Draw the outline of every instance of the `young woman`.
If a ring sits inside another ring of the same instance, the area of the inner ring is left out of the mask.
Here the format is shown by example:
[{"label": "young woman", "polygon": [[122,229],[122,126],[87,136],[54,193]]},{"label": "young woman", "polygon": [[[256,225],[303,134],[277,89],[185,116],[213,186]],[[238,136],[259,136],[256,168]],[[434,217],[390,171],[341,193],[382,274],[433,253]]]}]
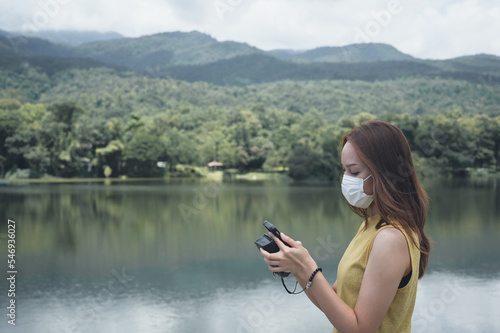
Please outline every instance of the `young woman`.
[{"label": "young woman", "polygon": [[314,260],[300,242],[282,234],[283,240],[292,246],[287,248],[278,238],[272,236],[280,248],[279,252],[271,254],[261,249],[264,259],[272,272],[291,272],[306,292],[309,298],[327,317],[335,328],[333,332],[410,332],[418,281],[424,274],[430,250],[430,241],[424,233],[424,226],[428,210],[428,197],[417,180],[408,143],[402,132],[396,127],[386,122],[371,121],[361,125],[345,134],[341,140],[341,161],[344,171],[341,188],[349,207],[364,220],[355,236],[346,250],[338,266],[337,280],[332,287],[322,274]]}]

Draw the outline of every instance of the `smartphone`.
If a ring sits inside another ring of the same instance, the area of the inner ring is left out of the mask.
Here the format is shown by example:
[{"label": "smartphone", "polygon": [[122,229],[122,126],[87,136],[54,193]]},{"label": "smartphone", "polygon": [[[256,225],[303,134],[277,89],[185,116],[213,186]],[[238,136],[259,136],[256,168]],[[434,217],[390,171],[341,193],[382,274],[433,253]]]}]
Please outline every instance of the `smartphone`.
[{"label": "smartphone", "polygon": [[272,224],[268,221],[266,219],[263,223],[264,227],[275,236],[281,240],[286,246],[291,247],[288,243],[287,243],[281,238],[281,234],[277,228]]},{"label": "smartphone", "polygon": [[[256,248],[262,248],[268,252],[271,253],[279,252],[279,248],[278,246],[271,237],[267,235],[264,235],[255,241]],[[291,247],[288,243],[284,242],[278,229],[272,224],[268,221],[266,219],[263,223],[266,229],[282,241],[286,246]],[[282,277],[286,277],[291,273],[287,272],[279,272],[273,273]]]}]

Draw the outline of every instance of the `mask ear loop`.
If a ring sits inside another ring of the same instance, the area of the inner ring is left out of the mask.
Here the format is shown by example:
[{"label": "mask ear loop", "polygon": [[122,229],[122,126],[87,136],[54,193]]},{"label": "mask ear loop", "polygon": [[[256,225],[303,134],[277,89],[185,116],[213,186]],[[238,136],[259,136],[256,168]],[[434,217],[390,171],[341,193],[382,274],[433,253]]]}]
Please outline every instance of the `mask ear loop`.
[{"label": "mask ear loop", "polygon": [[371,174],[363,180],[363,182],[370,178],[371,176],[372,178],[372,174]]}]

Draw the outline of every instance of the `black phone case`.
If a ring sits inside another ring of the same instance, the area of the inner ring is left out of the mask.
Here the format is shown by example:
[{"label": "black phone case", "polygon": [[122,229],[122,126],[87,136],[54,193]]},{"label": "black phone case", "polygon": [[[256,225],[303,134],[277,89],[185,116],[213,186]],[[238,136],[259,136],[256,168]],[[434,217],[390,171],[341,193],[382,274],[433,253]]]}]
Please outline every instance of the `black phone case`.
[{"label": "black phone case", "polygon": [[[279,252],[280,251],[279,247],[276,243],[271,237],[267,235],[263,235],[254,242],[258,249],[262,248],[268,252],[271,253]],[[271,233],[277,237],[286,245],[290,247],[290,245],[282,240],[280,233],[270,222],[266,220],[263,224]],[[277,272],[276,274],[282,277],[286,277],[291,273],[287,272]]]},{"label": "black phone case", "polygon": [[268,221],[266,219],[263,223],[264,227],[275,236],[281,240],[286,246],[291,247],[291,246],[282,239],[281,234],[277,228],[272,224]]}]

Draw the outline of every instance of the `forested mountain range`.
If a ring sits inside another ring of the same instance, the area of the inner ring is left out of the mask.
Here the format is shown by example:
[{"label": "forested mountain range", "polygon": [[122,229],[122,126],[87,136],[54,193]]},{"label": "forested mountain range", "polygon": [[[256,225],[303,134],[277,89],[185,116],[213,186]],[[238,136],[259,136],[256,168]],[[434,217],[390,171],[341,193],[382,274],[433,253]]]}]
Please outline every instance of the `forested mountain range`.
[{"label": "forested mountain range", "polygon": [[189,110],[196,113],[211,108],[230,110],[249,109],[256,106],[272,107],[291,111],[300,114],[305,114],[312,110],[316,110],[324,114],[327,121],[335,122],[343,117],[364,112],[379,115],[388,112],[399,114],[407,113],[414,116],[437,115],[446,110],[460,108],[468,116],[482,114],[494,117],[500,115],[500,85],[486,84],[447,79],[411,78],[370,82],[358,80],[337,80],[295,81],[289,80],[244,86],[220,86],[203,82],[189,82],[160,77],[141,76],[133,72],[127,72],[104,68],[76,69],[61,71],[50,76],[29,65],[20,66],[17,72],[0,70],[0,98],[13,98],[22,102],[50,104],[71,101],[77,102],[90,112],[108,119],[112,117],[127,118],[132,111],[142,115],[152,115],[169,110]]},{"label": "forested mountain range", "polygon": [[[411,57],[386,44],[357,44],[341,47],[324,47],[302,52],[282,50],[264,51],[244,43],[230,42],[220,42],[208,35],[193,31],[163,33],[135,38],[119,38],[87,43],[74,47],[53,43],[36,37],[8,36],[0,37],[0,66],[5,69],[15,69],[22,63],[28,63],[49,75],[72,66],[76,68],[109,67],[133,70],[149,76],[168,77],[192,82],[203,81],[221,85],[243,85],[284,80],[336,80],[341,79],[370,81],[418,77],[455,79],[473,82],[481,82],[480,76],[486,74],[492,76],[490,81],[500,81],[500,57],[489,55],[466,56],[447,60],[424,60]],[[47,57],[65,58],[65,60],[51,60]]]},{"label": "forested mountain range", "polygon": [[[422,60],[418,59],[354,62],[287,61],[248,45],[234,42],[219,42],[207,35],[197,32],[185,33],[177,32],[134,38],[126,38],[88,43],[78,47],[71,47],[32,37],[0,37],[0,97],[17,99],[23,102],[48,103],[76,101],[86,108],[105,115],[126,117],[131,111],[148,114],[159,112],[166,107],[190,107],[201,108],[213,105],[226,108],[252,107],[256,105],[265,105],[302,113],[315,109],[325,114],[327,119],[333,122],[346,115],[367,112],[378,115],[386,111],[416,115],[437,114],[444,110],[459,107],[469,114],[500,115],[499,105],[500,57],[488,55],[466,56],[448,60]],[[352,45],[358,53],[375,54],[379,44]],[[385,45],[386,49],[404,55],[392,47]],[[174,80],[188,81],[193,84],[179,82]],[[169,57],[160,56],[169,53]]]},{"label": "forested mountain range", "polygon": [[0,177],[41,177],[150,176],[164,174],[157,166],[157,161],[165,161],[173,171],[176,164],[205,165],[215,157],[227,166],[244,170],[289,168],[289,175],[296,179],[339,179],[338,141],[343,132],[370,118],[390,121],[400,127],[408,138],[420,170],[431,174],[438,170],[460,174],[471,168],[500,169],[500,58],[489,55],[466,56],[448,60],[426,60],[411,58],[387,45],[371,44],[355,45],[349,63],[336,56],[350,54],[348,49],[325,48],[309,52],[266,52],[242,43],[220,42],[199,32],[159,34],[137,38],[124,38],[88,43],[76,47],[58,44],[34,37],[20,37],[0,31]]}]

